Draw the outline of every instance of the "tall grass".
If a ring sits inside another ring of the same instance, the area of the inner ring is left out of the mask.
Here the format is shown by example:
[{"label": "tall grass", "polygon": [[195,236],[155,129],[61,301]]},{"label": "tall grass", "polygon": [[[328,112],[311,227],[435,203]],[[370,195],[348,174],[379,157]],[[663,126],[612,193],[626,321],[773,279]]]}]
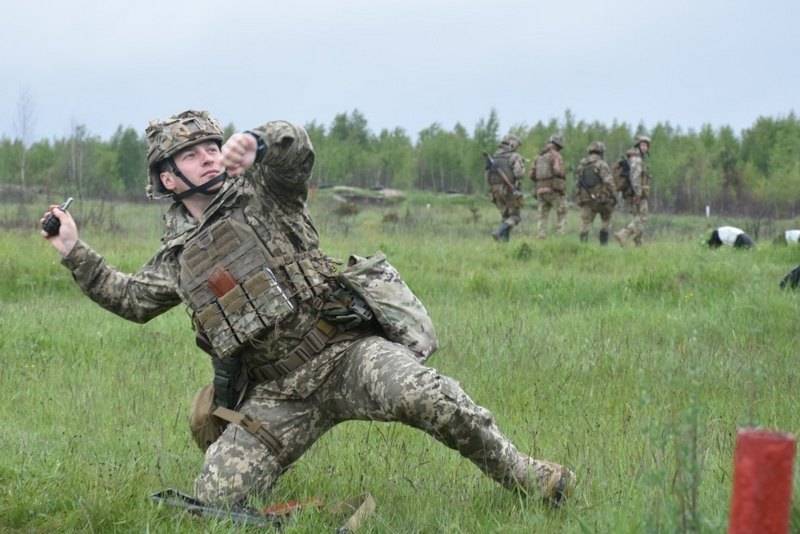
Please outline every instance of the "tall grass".
[{"label": "tall grass", "polygon": [[[509,245],[494,244],[488,234],[500,217],[481,199],[419,196],[391,209],[372,208],[345,215],[333,209],[327,196],[319,195],[312,204],[326,252],[339,258],[383,250],[425,302],[436,323],[442,347],[429,363],[458,380],[475,400],[493,411],[502,429],[526,452],[567,464],[577,471],[580,482],[572,502],[556,512],[500,488],[452,451],[419,432],[399,425],[344,423],[322,438],[281,480],[270,500],[278,501],[318,495],[331,502],[369,490],[379,505],[365,530],[375,532],[717,532],[725,528],[729,503],[734,435],[738,425],[761,425],[797,433],[800,428],[796,331],[800,296],[778,290],[779,278],[800,260],[800,249],[772,245],[765,235],[755,251],[707,250],[700,244],[716,220],[654,216],[648,245],[634,250],[577,243],[577,218],[571,212],[570,235],[542,242],[533,240],[533,213],[527,210]],[[227,523],[195,519],[148,504],[147,494],[170,485],[189,491],[203,458],[189,437],[186,415],[193,392],[211,378],[207,358],[194,347],[185,311],[176,309],[143,326],[117,319],[82,296],[48,245],[36,236],[33,223],[30,230],[5,231],[0,238],[0,388],[5,402],[0,403],[0,531],[226,532],[238,530]],[[158,245],[160,208],[124,205],[115,207],[116,230],[97,220],[82,227],[82,236],[116,266],[129,272],[144,263]],[[339,520],[323,512],[306,511],[289,524],[287,532],[315,532],[333,529]],[[87,205],[72,208],[80,223]]]}]

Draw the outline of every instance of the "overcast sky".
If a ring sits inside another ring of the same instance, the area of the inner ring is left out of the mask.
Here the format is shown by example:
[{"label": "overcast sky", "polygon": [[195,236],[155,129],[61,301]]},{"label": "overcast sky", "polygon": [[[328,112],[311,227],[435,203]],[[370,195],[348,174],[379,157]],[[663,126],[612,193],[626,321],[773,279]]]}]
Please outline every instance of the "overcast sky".
[{"label": "overcast sky", "polygon": [[751,125],[759,115],[782,116],[800,109],[800,0],[626,0],[603,2],[589,0],[523,1],[362,0],[222,1],[0,0],[3,12],[0,39],[0,136],[16,137],[20,95],[27,87],[34,111],[33,138],[65,136],[73,123],[85,124],[90,132],[108,138],[119,124],[143,131],[149,119],[166,117],[187,108],[208,109],[223,122],[245,129],[276,118],[302,123],[314,120],[328,125],[336,113],[357,108],[364,113],[373,131],[401,126],[412,135],[435,121],[449,129],[458,121],[470,128],[493,107],[498,110],[502,128],[559,117],[569,108],[578,119],[653,124],[662,120],[686,127],[731,125],[738,131]]}]

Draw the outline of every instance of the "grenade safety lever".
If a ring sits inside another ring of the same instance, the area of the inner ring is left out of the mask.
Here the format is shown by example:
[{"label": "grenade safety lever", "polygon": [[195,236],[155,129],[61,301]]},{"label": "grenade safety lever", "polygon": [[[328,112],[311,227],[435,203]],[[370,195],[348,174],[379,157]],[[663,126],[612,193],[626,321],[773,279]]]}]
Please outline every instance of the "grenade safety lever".
[{"label": "grenade safety lever", "polygon": [[[42,228],[48,236],[54,236],[59,234],[60,226],[61,224],[59,219],[50,211],[45,217],[42,223]],[[69,197],[65,202],[58,206],[59,210],[66,211],[73,201],[73,197]]]}]

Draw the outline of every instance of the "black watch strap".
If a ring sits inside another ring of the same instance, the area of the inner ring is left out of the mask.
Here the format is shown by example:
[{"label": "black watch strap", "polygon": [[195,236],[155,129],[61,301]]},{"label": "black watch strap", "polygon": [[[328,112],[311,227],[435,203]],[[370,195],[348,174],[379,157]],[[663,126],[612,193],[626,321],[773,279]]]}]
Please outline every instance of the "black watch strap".
[{"label": "black watch strap", "polygon": [[249,130],[244,133],[249,134],[255,138],[257,143],[256,154],[255,158],[254,163],[260,163],[264,158],[267,152],[268,147],[266,143],[260,135],[252,131]]}]

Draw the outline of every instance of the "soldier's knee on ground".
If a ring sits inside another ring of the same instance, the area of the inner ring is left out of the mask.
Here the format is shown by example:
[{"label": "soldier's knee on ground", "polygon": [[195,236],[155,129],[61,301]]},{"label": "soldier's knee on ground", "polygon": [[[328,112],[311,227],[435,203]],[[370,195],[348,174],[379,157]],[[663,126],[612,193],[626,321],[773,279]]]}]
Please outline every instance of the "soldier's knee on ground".
[{"label": "soldier's knee on ground", "polygon": [[251,494],[268,491],[280,475],[283,469],[271,452],[254,437],[235,425],[230,425],[219,439],[209,447],[206,453],[203,469],[195,481],[195,497],[207,505],[222,506],[231,506],[240,504]]}]

